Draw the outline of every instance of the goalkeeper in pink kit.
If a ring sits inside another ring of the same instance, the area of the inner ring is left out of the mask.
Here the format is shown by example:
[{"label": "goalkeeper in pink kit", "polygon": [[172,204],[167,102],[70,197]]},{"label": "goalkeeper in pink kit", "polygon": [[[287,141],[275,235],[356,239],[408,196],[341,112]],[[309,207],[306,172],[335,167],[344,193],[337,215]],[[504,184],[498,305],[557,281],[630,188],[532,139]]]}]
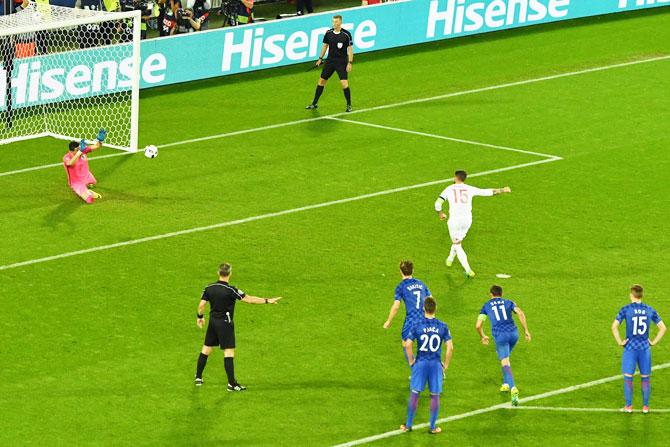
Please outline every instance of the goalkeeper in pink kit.
[{"label": "goalkeeper in pink kit", "polygon": [[89,189],[98,182],[89,170],[87,154],[102,147],[107,134],[105,130],[101,129],[98,134],[97,139],[92,145],[87,145],[86,141],[82,139],[79,143],[73,141],[69,143],[69,151],[63,158],[63,162],[68,178],[68,183],[72,190],[82,199],[87,203],[92,204],[95,199],[101,198],[101,195]]}]

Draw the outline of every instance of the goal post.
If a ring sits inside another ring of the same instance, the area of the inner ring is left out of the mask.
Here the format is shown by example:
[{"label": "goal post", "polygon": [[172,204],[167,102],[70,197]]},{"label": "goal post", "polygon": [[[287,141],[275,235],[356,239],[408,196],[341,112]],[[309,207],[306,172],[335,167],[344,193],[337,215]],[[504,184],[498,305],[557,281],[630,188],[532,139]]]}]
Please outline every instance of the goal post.
[{"label": "goal post", "polygon": [[0,18],[0,144],[48,136],[69,140],[92,139],[101,127],[109,131],[105,146],[135,152],[138,148],[140,68],[140,11],[116,13],[69,8],[31,2],[26,9]]}]

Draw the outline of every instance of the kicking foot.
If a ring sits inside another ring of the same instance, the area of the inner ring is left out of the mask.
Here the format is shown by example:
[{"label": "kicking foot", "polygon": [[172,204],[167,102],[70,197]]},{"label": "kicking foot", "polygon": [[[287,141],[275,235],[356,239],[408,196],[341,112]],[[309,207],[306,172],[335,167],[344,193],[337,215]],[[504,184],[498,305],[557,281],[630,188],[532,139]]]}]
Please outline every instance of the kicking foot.
[{"label": "kicking foot", "polygon": [[626,406],[621,410],[625,413],[633,413],[633,409],[632,405],[630,406]]},{"label": "kicking foot", "polygon": [[195,386],[202,386],[203,384],[204,383],[202,378],[197,378],[196,376],[195,381]]},{"label": "kicking foot", "polygon": [[502,384],[499,391],[502,393],[506,393],[510,392],[510,388],[508,384],[504,383],[506,384]]},{"label": "kicking foot", "polygon": [[511,391],[511,402],[513,406],[518,406],[519,404],[519,391],[516,387],[512,387],[510,391]]},{"label": "kicking foot", "polygon": [[237,392],[244,391],[248,388],[238,383],[234,384],[235,385],[228,384],[227,389],[227,391],[232,392]]},{"label": "kicking foot", "polygon": [[470,278],[474,278],[475,276],[475,272],[471,270],[465,273],[466,277]]},{"label": "kicking foot", "polygon": [[317,104],[311,104],[307,106],[306,105],[305,109],[310,110],[315,110],[319,107],[318,106]]},{"label": "kicking foot", "polygon": [[453,265],[453,261],[455,260],[448,258],[445,261],[445,263],[447,267],[451,267]]},{"label": "kicking foot", "polygon": [[648,414],[650,410],[649,411],[649,406],[645,405],[644,407],[643,405],[642,412],[644,414]]},{"label": "kicking foot", "polygon": [[412,427],[408,427],[404,424],[400,426],[400,430],[404,432],[410,432],[412,431]]},{"label": "kicking foot", "polygon": [[436,427],[432,429],[430,429],[429,433],[432,434],[437,434],[441,433],[442,429],[440,427]]},{"label": "kicking foot", "polygon": [[347,105],[346,110],[346,112],[352,112],[352,107],[351,105]]},{"label": "kicking foot", "polygon": [[95,193],[97,192],[90,190],[92,191],[90,191],[94,199],[101,199],[102,197],[99,193]]}]

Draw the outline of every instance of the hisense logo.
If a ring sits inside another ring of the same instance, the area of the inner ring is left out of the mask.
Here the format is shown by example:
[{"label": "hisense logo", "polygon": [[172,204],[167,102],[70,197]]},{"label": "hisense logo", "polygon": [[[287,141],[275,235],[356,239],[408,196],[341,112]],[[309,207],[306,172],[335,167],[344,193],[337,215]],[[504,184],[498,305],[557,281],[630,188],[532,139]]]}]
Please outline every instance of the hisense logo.
[{"label": "hisense logo", "polygon": [[645,6],[649,6],[657,4],[670,3],[670,0],[634,0],[636,1],[630,0],[619,0],[618,7],[621,8],[626,8],[630,5],[639,6],[637,7]]},{"label": "hisense logo", "polygon": [[[450,0],[432,0],[430,6],[426,37],[435,38],[439,23],[443,24],[441,36],[478,31],[485,27],[489,29],[501,28],[507,26],[541,21],[549,17],[558,19],[567,16],[569,12],[570,0],[496,0],[486,3],[482,1]],[[601,1],[599,0],[580,0],[584,1]]]},{"label": "hisense logo", "polygon": [[[225,35],[221,71],[228,72],[233,68],[233,56],[239,56],[239,63],[236,68],[243,69],[279,63],[285,59],[292,61],[298,61],[316,57],[322,43],[322,37],[329,28],[325,27],[314,29],[308,32],[302,31],[297,31],[288,35],[279,33],[264,36],[265,29],[261,27],[251,28],[244,30],[242,39],[238,44],[234,41],[236,32],[230,31]],[[352,32],[355,47],[360,50],[374,47],[377,33],[377,24],[371,20],[365,20],[357,26],[351,23],[342,24],[344,28]]]},{"label": "hisense logo", "polygon": [[[67,60],[60,61],[57,55],[49,57],[37,57],[23,60],[17,59],[14,63],[14,75],[11,82],[13,93],[12,98],[14,107],[34,105],[110,93],[126,90],[132,88],[132,58],[126,58],[120,61],[108,60],[95,63],[68,66],[69,59],[79,62],[87,58],[76,53],[67,55]],[[165,56],[160,53],[154,53],[147,57],[142,64],[141,72],[143,80],[150,85],[163,81],[167,64]],[[4,68],[0,67],[0,110],[6,107],[6,73]]]}]

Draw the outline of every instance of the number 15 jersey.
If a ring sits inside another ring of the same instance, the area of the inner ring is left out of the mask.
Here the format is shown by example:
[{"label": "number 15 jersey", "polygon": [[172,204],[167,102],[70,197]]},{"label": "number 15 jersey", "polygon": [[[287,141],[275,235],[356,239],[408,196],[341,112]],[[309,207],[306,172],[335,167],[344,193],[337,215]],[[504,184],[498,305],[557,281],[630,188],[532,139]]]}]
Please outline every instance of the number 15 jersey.
[{"label": "number 15 jersey", "polygon": [[620,323],[626,320],[626,337],[628,341],[625,346],[625,350],[644,350],[649,348],[649,336],[650,322],[658,323],[662,320],[654,308],[643,303],[632,303],[623,307],[619,312],[616,319]]}]

